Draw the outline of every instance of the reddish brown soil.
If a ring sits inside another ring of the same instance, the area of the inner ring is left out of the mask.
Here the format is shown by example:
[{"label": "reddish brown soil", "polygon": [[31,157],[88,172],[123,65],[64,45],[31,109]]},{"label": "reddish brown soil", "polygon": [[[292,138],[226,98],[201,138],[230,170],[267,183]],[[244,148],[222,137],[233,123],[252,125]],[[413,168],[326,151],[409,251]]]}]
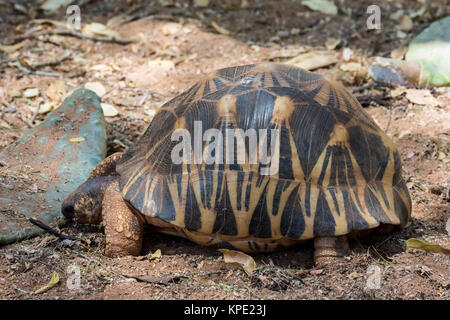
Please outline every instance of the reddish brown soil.
[{"label": "reddish brown soil", "polygon": [[[387,236],[374,236],[351,241],[351,255],[341,263],[319,269],[313,266],[311,242],[301,247],[271,254],[254,255],[258,268],[251,277],[238,267],[224,263],[222,255],[213,249],[200,247],[186,240],[160,234],[147,229],[144,256],[112,259],[103,256],[104,236],[100,227],[70,224],[61,231],[90,241],[90,245],[77,243],[67,244],[48,234],[0,248],[0,298],[5,299],[441,299],[450,299],[450,261],[448,256],[424,251],[406,250],[405,241],[410,238],[418,238],[450,248],[450,237],[445,228],[450,212],[448,195],[450,184],[450,119],[449,88],[429,88],[440,105],[432,107],[410,103],[402,94],[391,99],[391,88],[377,87],[360,91],[356,94],[365,106],[373,100],[366,110],[398,145],[413,204],[412,219],[405,229]],[[117,29],[124,39],[135,38],[136,42],[125,46],[66,37],[46,39],[31,37],[20,50],[4,56],[0,59],[16,58],[23,54],[29,64],[55,60],[68,49],[72,51],[70,59],[52,68],[48,67],[41,70],[66,74],[79,72],[79,76],[62,78],[71,91],[90,81],[100,81],[108,91],[102,100],[116,106],[120,115],[109,119],[109,153],[120,150],[134,142],[146,128],[158,106],[186,89],[205,74],[221,67],[265,61],[283,61],[311,48],[323,49],[329,37],[341,39],[341,44],[335,50],[340,56],[344,48],[351,48],[363,65],[374,55],[389,56],[393,50],[407,46],[408,41],[431,22],[445,15],[444,1],[433,1],[426,13],[414,19],[414,26],[403,38],[397,36],[398,21],[390,15],[400,10],[407,12],[418,11],[424,1],[381,2],[383,31],[366,31],[366,9],[373,1],[335,1],[341,9],[338,16],[330,18],[323,14],[310,11],[295,1],[247,1],[248,8],[239,7],[240,1],[216,1],[207,9],[195,9],[192,5],[162,6],[161,1],[129,13],[142,15]],[[23,74],[10,63],[0,65],[0,86],[4,92],[22,91],[27,88],[39,87],[42,95],[34,99],[4,97],[7,106],[17,106],[17,112],[2,113],[0,120],[0,149],[18,138],[27,127],[37,125],[45,116],[39,115],[32,119],[34,107],[46,99],[45,91],[55,78]],[[29,24],[29,19],[8,5],[0,3],[0,37],[6,39],[3,43],[12,43],[14,38],[36,25]],[[96,21],[105,23],[112,17],[127,10],[127,2],[142,7],[141,1],[91,1],[82,8],[84,22]],[[343,62],[342,57],[337,64],[315,71],[333,76],[342,81],[350,90],[368,83],[367,77],[355,77],[338,69]],[[48,282],[54,270],[60,275],[60,283],[44,294],[33,294],[34,290]],[[75,290],[70,284],[74,276],[67,268],[73,264],[80,269],[80,288]],[[380,285],[378,289],[368,287],[373,267],[380,271]],[[211,25],[212,21],[230,31],[229,35],[219,34]],[[163,255],[155,260],[148,259],[159,248]],[[62,11],[50,19],[63,19]],[[158,14],[150,18],[143,18],[151,12]]]}]

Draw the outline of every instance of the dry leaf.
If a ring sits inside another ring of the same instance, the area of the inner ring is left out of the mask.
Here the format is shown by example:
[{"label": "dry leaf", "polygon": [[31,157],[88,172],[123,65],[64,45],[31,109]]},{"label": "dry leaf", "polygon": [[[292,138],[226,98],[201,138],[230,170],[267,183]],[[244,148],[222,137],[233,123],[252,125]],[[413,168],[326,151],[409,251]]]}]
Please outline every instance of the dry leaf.
[{"label": "dry leaf", "polygon": [[199,7],[208,7],[209,3],[209,0],[194,0],[194,4]]},{"label": "dry leaf", "polygon": [[85,141],[85,138],[83,137],[75,137],[77,138],[72,138],[68,141],[73,142],[80,142]]},{"label": "dry leaf", "polygon": [[409,89],[407,90],[406,91],[406,97],[410,102],[421,105],[436,106],[439,104],[437,100],[433,97],[430,91],[425,89]]},{"label": "dry leaf", "polygon": [[358,73],[356,72],[361,72],[365,71],[363,66],[359,63],[355,62],[348,62],[350,63],[341,64],[339,68],[344,71],[349,72],[353,72]]},{"label": "dry leaf", "polygon": [[251,276],[253,272],[256,268],[256,264],[253,258],[250,256],[242,252],[233,250],[225,249],[219,249],[218,251],[222,253],[223,253],[225,263],[229,263],[237,265],[244,269],[245,272],[250,276]]},{"label": "dry leaf", "polygon": [[403,31],[408,31],[412,29],[413,27],[413,23],[411,18],[407,15],[403,15],[399,26],[399,29]]},{"label": "dry leaf", "polygon": [[82,34],[86,35],[87,36],[95,36],[110,37],[118,39],[120,38],[120,34],[118,32],[111,29],[100,23],[92,23],[85,25],[82,30]]},{"label": "dry leaf", "polygon": [[107,103],[101,103],[101,108],[102,106],[103,113],[105,117],[113,117],[118,115],[119,113],[117,109],[112,105]]},{"label": "dry leaf", "polygon": [[29,88],[31,89],[26,89],[23,94],[23,97],[27,98],[31,98],[35,97],[39,95],[39,89],[37,88]]},{"label": "dry leaf", "polygon": [[325,44],[327,50],[334,50],[341,42],[341,40],[340,39],[332,38],[328,38]]},{"label": "dry leaf", "polygon": [[149,261],[153,261],[157,259],[161,258],[162,254],[160,249],[157,249],[151,256],[149,259]]},{"label": "dry leaf", "polygon": [[391,58],[394,59],[402,60],[404,57],[408,49],[408,47],[401,47],[392,51],[390,55]]},{"label": "dry leaf", "polygon": [[25,45],[25,41],[24,41],[17,43],[13,45],[0,45],[0,51],[2,51],[6,53],[12,53],[18,50],[24,46]]},{"label": "dry leaf", "polygon": [[390,94],[392,98],[395,98],[401,95],[406,92],[406,89],[403,87],[397,87],[399,88],[395,88],[390,91]]},{"label": "dry leaf", "polygon": [[334,2],[326,0],[305,0],[300,3],[303,5],[314,11],[318,11],[326,14],[335,15],[337,14],[337,8],[334,3]]},{"label": "dry leaf", "polygon": [[67,89],[63,81],[61,80],[56,80],[55,82],[51,83],[46,92],[47,96],[54,102],[58,102],[62,100],[62,99],[65,95],[67,91]]},{"label": "dry leaf", "polygon": [[48,0],[44,2],[40,7],[42,10],[51,11],[56,11],[60,8],[62,7],[66,7],[73,2],[75,1],[73,0]]},{"label": "dry leaf", "polygon": [[102,97],[106,94],[106,90],[103,85],[99,82],[87,82],[84,86],[85,89],[88,89],[94,91],[100,98]]},{"label": "dry leaf", "polygon": [[34,292],[34,294],[38,294],[43,293],[49,290],[59,283],[59,275],[54,271],[53,271],[51,279],[48,284],[45,285],[41,287]]},{"label": "dry leaf", "polygon": [[442,253],[448,255],[450,255],[450,250],[442,247],[440,245],[434,244],[429,244],[421,240],[415,238],[411,238],[406,241],[406,245],[407,249],[416,249],[434,252],[437,253]]},{"label": "dry leaf", "polygon": [[42,103],[39,107],[38,113],[41,114],[45,114],[53,110],[55,106],[55,104],[48,102],[44,102],[46,103]]},{"label": "dry leaf", "polygon": [[211,22],[211,24],[216,31],[221,34],[225,35],[229,35],[231,32],[228,30],[220,26],[215,22],[213,22],[215,21]]},{"label": "dry leaf", "polygon": [[331,51],[310,51],[312,52],[305,53],[298,56],[285,62],[286,64],[290,64],[303,69],[308,70],[313,70],[318,68],[327,66],[333,64],[335,64],[338,60],[335,52]]}]

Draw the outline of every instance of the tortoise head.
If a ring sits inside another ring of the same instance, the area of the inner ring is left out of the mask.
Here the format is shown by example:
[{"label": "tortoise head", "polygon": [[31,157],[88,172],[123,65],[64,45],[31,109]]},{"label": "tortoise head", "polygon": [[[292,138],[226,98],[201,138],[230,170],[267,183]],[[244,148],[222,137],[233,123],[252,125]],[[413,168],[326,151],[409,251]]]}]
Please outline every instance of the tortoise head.
[{"label": "tortoise head", "polygon": [[82,184],[66,198],[62,205],[61,210],[63,214],[66,218],[75,218],[79,223],[86,224],[97,224],[101,222],[102,218],[102,203],[105,190],[108,185],[118,177],[116,176],[102,176],[100,177],[91,178]]}]

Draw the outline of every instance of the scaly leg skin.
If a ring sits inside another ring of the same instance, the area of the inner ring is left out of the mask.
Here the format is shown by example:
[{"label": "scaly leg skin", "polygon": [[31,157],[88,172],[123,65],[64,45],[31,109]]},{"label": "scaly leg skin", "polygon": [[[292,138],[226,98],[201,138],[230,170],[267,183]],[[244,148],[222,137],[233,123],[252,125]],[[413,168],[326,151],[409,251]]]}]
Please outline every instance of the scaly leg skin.
[{"label": "scaly leg skin", "polygon": [[105,191],[102,207],[103,223],[105,227],[106,243],[105,255],[111,257],[116,257],[130,255],[138,256],[141,253],[143,233],[143,223],[142,219],[132,212],[123,199],[119,189],[118,180],[116,180],[110,184]]},{"label": "scaly leg skin", "polygon": [[341,261],[349,252],[349,247],[347,239],[347,236],[343,236],[335,237],[316,237],[314,244],[315,248],[314,255],[314,261],[317,266],[323,266],[327,264],[334,263]]}]

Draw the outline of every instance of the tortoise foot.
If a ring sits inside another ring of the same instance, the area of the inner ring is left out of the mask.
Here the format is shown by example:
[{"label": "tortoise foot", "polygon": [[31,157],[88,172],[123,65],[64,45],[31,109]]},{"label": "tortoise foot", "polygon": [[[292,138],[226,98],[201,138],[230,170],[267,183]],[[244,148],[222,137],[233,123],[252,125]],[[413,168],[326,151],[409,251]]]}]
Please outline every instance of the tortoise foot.
[{"label": "tortoise foot", "polygon": [[141,253],[143,233],[143,221],[139,216],[133,213],[123,199],[119,190],[118,181],[116,180],[107,187],[103,201],[103,221],[105,228],[106,244],[105,255],[111,257],[115,257],[131,255],[137,256]]},{"label": "tortoise foot", "polygon": [[315,238],[314,247],[315,247],[314,256],[314,261],[316,266],[323,266],[328,264],[335,263],[342,261],[345,256],[349,254],[349,247],[347,239],[347,236],[340,236],[338,237],[319,237]]}]

